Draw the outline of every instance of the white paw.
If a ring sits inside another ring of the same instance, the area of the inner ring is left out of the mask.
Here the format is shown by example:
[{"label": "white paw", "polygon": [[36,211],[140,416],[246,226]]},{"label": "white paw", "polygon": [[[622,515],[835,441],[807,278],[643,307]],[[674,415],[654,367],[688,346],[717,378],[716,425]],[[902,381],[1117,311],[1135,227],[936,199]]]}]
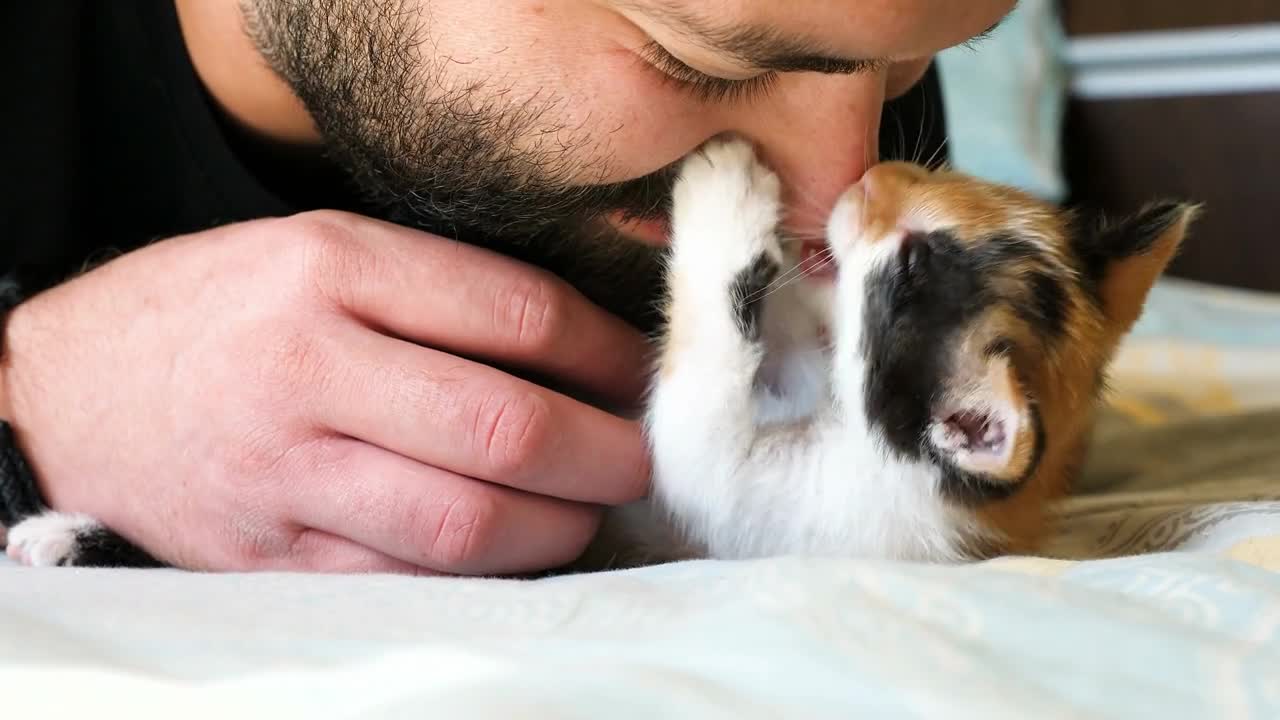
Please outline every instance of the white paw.
[{"label": "white paw", "polygon": [[735,272],[765,251],[776,260],[782,259],[776,232],[781,216],[781,184],[776,174],[758,160],[753,145],[742,139],[718,139],[710,142],[685,161],[673,192],[673,240],[677,254],[695,263],[709,263]]},{"label": "white paw", "polygon": [[77,538],[79,534],[96,526],[97,522],[88,515],[50,512],[24,520],[8,530],[6,554],[11,558],[25,565],[36,567],[45,567],[69,564],[74,561],[77,550]]},{"label": "white paw", "polygon": [[682,176],[690,181],[695,188],[706,188],[717,187],[721,190],[759,196],[759,200],[776,203],[780,195],[780,182],[776,175],[759,160],[754,147],[750,142],[740,138],[727,137],[710,141],[687,159],[682,170]]}]

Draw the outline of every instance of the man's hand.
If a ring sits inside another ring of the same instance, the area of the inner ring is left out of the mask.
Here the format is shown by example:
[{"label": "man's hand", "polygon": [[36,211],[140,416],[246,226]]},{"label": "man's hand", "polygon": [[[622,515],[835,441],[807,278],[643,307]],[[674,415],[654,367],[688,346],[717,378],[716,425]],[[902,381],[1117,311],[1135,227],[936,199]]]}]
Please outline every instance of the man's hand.
[{"label": "man's hand", "polygon": [[114,261],[21,304],[7,322],[4,382],[9,413],[53,509],[89,513],[167,563],[194,569],[436,572],[469,574],[535,571],[573,560],[594,536],[602,506],[630,501],[647,492],[648,462],[639,426],[481,363],[533,370],[619,403],[633,402],[643,389],[645,338],[546,273],[470,246],[356,216],[321,212],[235,225],[159,243]]}]

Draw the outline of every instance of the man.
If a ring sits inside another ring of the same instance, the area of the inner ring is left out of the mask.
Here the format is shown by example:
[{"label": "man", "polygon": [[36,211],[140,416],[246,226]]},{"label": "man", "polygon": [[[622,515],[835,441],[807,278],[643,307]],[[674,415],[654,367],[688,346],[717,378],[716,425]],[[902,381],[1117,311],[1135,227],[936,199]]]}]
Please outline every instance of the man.
[{"label": "man", "polygon": [[901,96],[883,135],[907,155],[935,155],[942,114],[934,79],[918,86],[935,52],[980,35],[1012,8],[1013,0],[798,0],[786,3],[737,0],[143,0],[105,3],[48,2],[6,6],[5,68],[11,88],[5,130],[4,263],[29,295],[6,320],[0,403],[48,505],[93,514],[164,561],[196,569],[501,573],[539,570],[573,560],[595,532],[601,508],[644,495],[648,469],[639,427],[625,415],[643,390],[653,269],[641,248],[663,244],[662,212],[673,168],[706,139],[731,131],[753,139],[787,186],[789,224],[817,232],[836,197],[879,157],[882,105]]}]

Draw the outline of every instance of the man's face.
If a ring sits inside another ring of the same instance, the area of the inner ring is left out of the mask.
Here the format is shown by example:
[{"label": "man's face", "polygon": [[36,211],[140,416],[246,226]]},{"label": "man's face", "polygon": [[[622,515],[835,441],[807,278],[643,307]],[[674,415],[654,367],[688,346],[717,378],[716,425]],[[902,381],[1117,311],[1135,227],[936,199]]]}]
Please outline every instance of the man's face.
[{"label": "man's face", "polygon": [[439,223],[500,235],[531,237],[553,226],[603,217],[640,239],[661,243],[660,219],[674,164],[705,141],[724,132],[741,133],[755,142],[786,184],[789,224],[803,232],[816,232],[839,193],[876,161],[882,102],[905,92],[921,77],[933,53],[980,35],[1009,12],[1016,0],[408,0],[243,0],[256,43],[307,105],[322,136],[375,199]]}]

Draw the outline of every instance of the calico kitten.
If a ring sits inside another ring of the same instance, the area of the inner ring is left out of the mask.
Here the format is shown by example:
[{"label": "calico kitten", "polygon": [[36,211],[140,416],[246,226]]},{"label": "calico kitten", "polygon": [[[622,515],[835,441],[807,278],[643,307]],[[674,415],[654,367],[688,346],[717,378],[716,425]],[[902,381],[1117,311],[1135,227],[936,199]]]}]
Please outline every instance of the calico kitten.
[{"label": "calico kitten", "polygon": [[[716,139],[686,161],[674,194],[673,245],[667,269],[667,324],[644,421],[654,457],[654,486],[649,499],[612,510],[597,541],[574,568],[594,569],[698,557],[731,559],[793,554],[953,562],[1010,552],[1033,552],[1046,529],[1046,505],[1065,493],[1084,453],[1110,358],[1183,239],[1196,208],[1176,203],[1157,204],[1118,224],[1092,223],[1012,189],[900,162],[877,165],[843,195],[831,216],[824,243],[790,239],[781,230],[780,183],[744,140]],[[89,517],[45,512],[9,530],[9,555],[34,565],[149,565],[155,562]]]},{"label": "calico kitten", "polygon": [[1046,505],[1066,492],[1085,452],[1111,355],[1140,314],[1149,290],[1177,251],[1197,208],[1179,203],[1159,203],[1120,223],[1091,222],[1007,187],[905,163],[880,163],[844,194],[830,216],[825,245],[789,239],[780,232],[780,182],[755,157],[751,145],[733,139],[716,141],[688,161],[675,191],[666,334],[645,421],[655,460],[651,498],[615,511],[583,563],[619,566],[692,557],[739,558],[792,554],[954,562],[1034,549],[1046,530]]}]

